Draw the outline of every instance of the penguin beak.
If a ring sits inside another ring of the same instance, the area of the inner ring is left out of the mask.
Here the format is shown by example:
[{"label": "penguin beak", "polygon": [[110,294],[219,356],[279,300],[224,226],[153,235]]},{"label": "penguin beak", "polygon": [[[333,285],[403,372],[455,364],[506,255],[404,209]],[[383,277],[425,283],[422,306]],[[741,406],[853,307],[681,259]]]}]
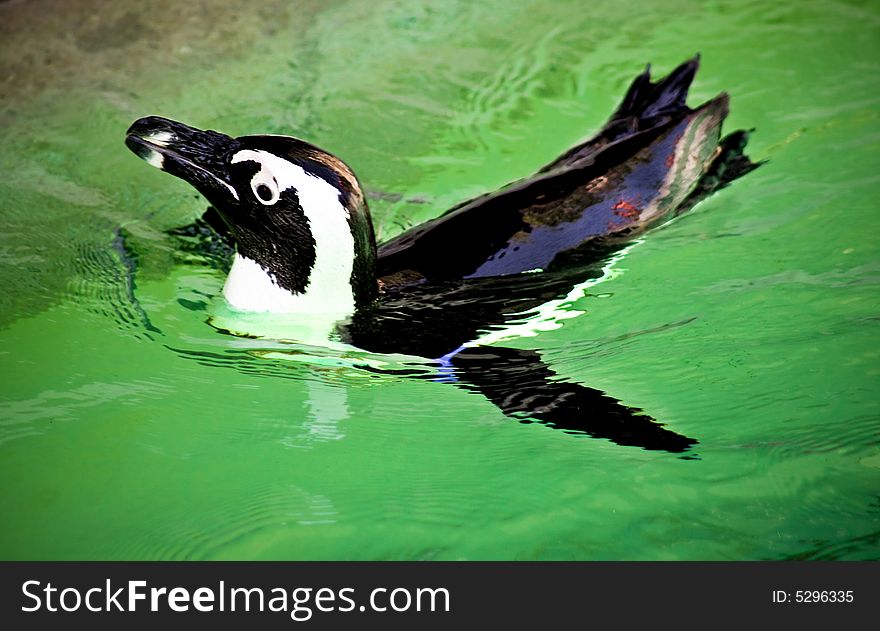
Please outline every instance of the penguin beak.
[{"label": "penguin beak", "polygon": [[238,195],[231,181],[227,166],[230,156],[239,146],[238,141],[221,133],[209,130],[203,131],[159,116],[150,116],[135,121],[126,132],[125,142],[129,149],[150,164],[190,183],[214,205],[224,205],[238,200]]}]

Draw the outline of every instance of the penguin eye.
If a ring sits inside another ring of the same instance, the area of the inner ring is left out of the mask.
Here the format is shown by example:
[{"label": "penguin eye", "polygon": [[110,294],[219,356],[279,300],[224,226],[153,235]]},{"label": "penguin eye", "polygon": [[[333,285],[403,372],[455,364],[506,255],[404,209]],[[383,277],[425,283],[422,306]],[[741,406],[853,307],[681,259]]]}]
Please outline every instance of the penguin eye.
[{"label": "penguin eye", "polygon": [[255,175],[251,182],[251,188],[258,201],[265,205],[271,205],[276,203],[280,196],[280,192],[277,183],[273,177],[262,171]]}]

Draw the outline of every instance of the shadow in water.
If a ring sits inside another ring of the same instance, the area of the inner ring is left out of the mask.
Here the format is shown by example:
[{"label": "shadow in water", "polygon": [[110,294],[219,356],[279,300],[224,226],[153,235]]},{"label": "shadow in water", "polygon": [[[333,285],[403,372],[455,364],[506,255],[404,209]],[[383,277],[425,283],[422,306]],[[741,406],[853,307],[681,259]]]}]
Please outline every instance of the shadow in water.
[{"label": "shadow in water", "polygon": [[[641,447],[648,450],[662,450],[674,453],[688,452],[699,441],[668,430],[640,410],[625,405],[601,391],[559,379],[535,351],[493,347],[467,348],[450,359],[458,375],[457,384],[466,389],[480,393],[501,409],[505,414],[527,423],[536,421],[567,433],[608,439],[619,445]],[[685,457],[695,458],[692,453]]]}]

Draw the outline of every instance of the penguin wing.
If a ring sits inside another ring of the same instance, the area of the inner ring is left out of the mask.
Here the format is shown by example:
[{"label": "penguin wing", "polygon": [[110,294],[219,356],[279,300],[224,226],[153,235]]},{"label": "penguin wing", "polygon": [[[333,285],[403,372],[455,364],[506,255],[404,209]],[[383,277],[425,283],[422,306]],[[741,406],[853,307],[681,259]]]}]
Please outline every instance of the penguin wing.
[{"label": "penguin wing", "polygon": [[570,166],[594,155],[604,147],[625,137],[667,123],[674,118],[686,115],[694,112],[686,104],[689,88],[699,67],[699,54],[679,66],[668,75],[656,82],[652,82],[650,76],[650,66],[633,80],[624,98],[607,123],[595,136],[567,151],[552,162],[540,169],[538,173],[548,172],[558,168]]},{"label": "penguin wing", "polygon": [[740,130],[720,140],[721,125],[728,112],[728,98],[725,93],[693,110],[686,103],[687,93],[700,63],[697,55],[657,82],[651,82],[649,69],[636,77],[608,122],[595,136],[569,150],[527,179],[461,203],[440,216],[379,245],[378,276],[390,284],[521,273],[608,254],[610,241],[621,245],[652,226],[693,206],[697,201],[758,166],[743,155],[747,133]]},{"label": "penguin wing", "polygon": [[[633,80],[620,104],[600,131],[589,139],[571,148],[554,160],[538,170],[536,174],[544,173],[563,167],[568,167],[594,155],[604,147],[623,138],[667,122],[673,117],[686,114],[692,111],[686,104],[688,91],[699,66],[699,54],[679,66],[668,75],[655,83],[650,79],[650,66]],[[492,193],[486,193],[459,203],[447,210],[445,215],[490,197]],[[384,198],[382,194],[373,194],[379,198]],[[512,182],[506,186],[516,184]]]},{"label": "penguin wing", "polygon": [[511,186],[427,222],[383,244],[378,248],[378,274],[380,278],[403,275],[431,282],[452,279],[516,274],[527,271],[552,269],[571,257],[571,253],[600,241],[622,243],[672,215],[694,189],[718,153],[721,123],[727,114],[728,96],[722,95],[689,113],[614,141],[593,153]]}]

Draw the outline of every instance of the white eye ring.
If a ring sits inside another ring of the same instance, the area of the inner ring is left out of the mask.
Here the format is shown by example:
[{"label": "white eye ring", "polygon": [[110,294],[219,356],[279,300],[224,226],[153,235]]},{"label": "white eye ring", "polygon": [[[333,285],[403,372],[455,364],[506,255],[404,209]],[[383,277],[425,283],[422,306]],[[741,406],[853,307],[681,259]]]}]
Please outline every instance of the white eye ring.
[{"label": "white eye ring", "polygon": [[276,204],[280,197],[280,191],[276,180],[264,168],[254,176],[251,181],[251,186],[253,194],[260,203],[267,206]]}]

